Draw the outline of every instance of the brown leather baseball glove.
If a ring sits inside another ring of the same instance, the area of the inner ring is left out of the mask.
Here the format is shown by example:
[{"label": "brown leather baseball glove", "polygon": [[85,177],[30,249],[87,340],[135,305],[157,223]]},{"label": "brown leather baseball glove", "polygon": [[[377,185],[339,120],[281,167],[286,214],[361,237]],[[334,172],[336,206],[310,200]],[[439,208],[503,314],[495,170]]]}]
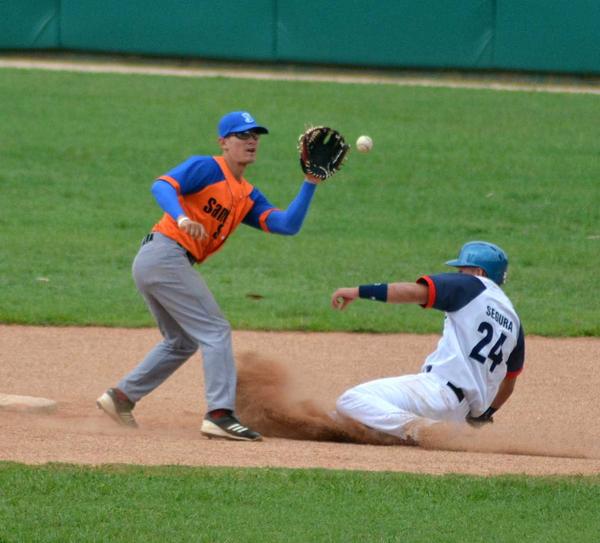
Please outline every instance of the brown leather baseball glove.
[{"label": "brown leather baseball glove", "polygon": [[324,180],[329,178],[340,169],[349,149],[342,135],[337,131],[328,127],[321,126],[309,128],[299,136],[298,146],[300,157],[300,164],[304,173],[312,176],[320,180]]}]

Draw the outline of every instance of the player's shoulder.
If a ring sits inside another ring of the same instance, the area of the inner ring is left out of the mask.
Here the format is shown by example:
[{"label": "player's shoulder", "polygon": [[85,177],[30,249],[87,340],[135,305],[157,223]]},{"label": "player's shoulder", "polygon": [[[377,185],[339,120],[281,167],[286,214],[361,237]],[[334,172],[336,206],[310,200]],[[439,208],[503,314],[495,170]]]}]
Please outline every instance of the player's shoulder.
[{"label": "player's shoulder", "polygon": [[193,166],[205,168],[210,169],[216,169],[221,170],[221,169],[218,163],[215,159],[215,157],[204,155],[193,155],[190,156],[182,162],[182,165]]},{"label": "player's shoulder", "polygon": [[458,290],[475,295],[482,292],[488,288],[492,282],[488,282],[487,278],[456,272],[444,272],[442,273],[426,275],[419,278],[416,282],[434,284],[436,288],[443,288],[451,290]]},{"label": "player's shoulder", "polygon": [[257,202],[265,200],[267,200],[266,196],[263,194],[259,188],[248,182],[247,183],[248,187],[250,188],[250,192],[249,196],[253,201]]},{"label": "player's shoulder", "polygon": [[428,302],[427,307],[432,307],[441,310],[450,312],[459,310],[464,307],[486,290],[489,286],[477,276],[455,272],[447,272],[437,274],[421,276],[417,282],[428,286],[429,290]]},{"label": "player's shoulder", "polygon": [[175,180],[181,186],[181,194],[185,195],[199,191],[225,180],[226,177],[219,164],[214,157],[202,155],[194,155],[189,157],[169,171],[165,177],[169,177]]}]

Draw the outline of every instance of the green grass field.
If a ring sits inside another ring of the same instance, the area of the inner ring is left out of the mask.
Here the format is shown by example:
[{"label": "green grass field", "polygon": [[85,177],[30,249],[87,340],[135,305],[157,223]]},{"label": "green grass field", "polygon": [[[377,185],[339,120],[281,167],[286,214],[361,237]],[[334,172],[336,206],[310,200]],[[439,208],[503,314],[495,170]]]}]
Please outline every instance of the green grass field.
[{"label": "green grass field", "polygon": [[465,241],[483,238],[500,244],[512,259],[507,290],[521,315],[526,332],[547,335],[600,335],[600,300],[594,295],[600,243],[600,163],[598,156],[600,121],[597,96],[367,85],[63,73],[3,69],[0,76],[0,145],[1,170],[0,322],[126,326],[152,326],[152,321],[130,278],[130,266],[140,241],[162,214],[148,191],[153,180],[192,154],[217,154],[215,126],[223,112],[245,107],[272,130],[263,140],[258,162],[246,174],[278,207],[286,207],[300,186],[301,178],[296,151],[296,137],[309,122],[335,125],[353,142],[361,132],[373,136],[376,148],[367,156],[352,151],[342,172],[318,191],[301,234],[291,238],[268,235],[242,225],[223,249],[200,268],[234,328],[414,332],[438,332],[442,326],[439,313],[367,303],[342,314],[329,309],[329,297],[334,288],[378,281],[412,280],[421,274],[440,272]]},{"label": "green grass field", "polygon": [[[0,300],[0,323],[143,326],[153,325],[128,271],[140,241],[160,215],[149,191],[152,180],[190,155],[217,153],[215,126],[223,112],[246,108],[272,130],[247,176],[277,205],[285,208],[302,182],[295,149],[297,136],[307,124],[331,124],[353,141],[364,132],[374,137],[375,150],[367,156],[352,152],[342,172],[318,191],[301,235],[286,239],[241,227],[222,251],[200,268],[234,328],[414,332],[439,332],[442,315],[417,308],[365,303],[342,314],[329,310],[329,295],[336,287],[376,281],[411,280],[424,273],[440,272],[465,240],[488,239],[504,247],[512,260],[507,293],[513,299],[528,333],[563,336],[600,335],[600,301],[595,292],[600,242],[599,98],[595,96],[410,87],[63,73],[2,69],[0,73]],[[597,541],[600,530],[598,477],[557,478],[434,476],[313,470],[283,470],[48,466],[34,467],[0,462],[0,542],[43,541],[428,541],[534,542]]]},{"label": "green grass field", "polygon": [[459,542],[562,542],[596,541],[600,528],[597,506],[600,496],[599,478],[555,478],[439,476],[421,476],[412,474],[347,472],[330,470],[218,469],[172,467],[150,468],[118,467],[84,468],[52,465],[36,468],[0,462],[0,541],[124,541],[286,542],[338,541],[417,542],[436,541]]}]

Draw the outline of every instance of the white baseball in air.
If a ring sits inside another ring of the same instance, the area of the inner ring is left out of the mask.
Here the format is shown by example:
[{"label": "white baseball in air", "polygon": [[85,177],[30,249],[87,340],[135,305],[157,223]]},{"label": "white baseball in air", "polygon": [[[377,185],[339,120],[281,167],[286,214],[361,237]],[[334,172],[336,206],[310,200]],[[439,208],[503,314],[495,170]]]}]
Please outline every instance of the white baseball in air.
[{"label": "white baseball in air", "polygon": [[366,135],[361,135],[356,142],[356,147],[359,152],[363,153],[367,153],[371,150],[373,146],[373,142],[372,138]]}]

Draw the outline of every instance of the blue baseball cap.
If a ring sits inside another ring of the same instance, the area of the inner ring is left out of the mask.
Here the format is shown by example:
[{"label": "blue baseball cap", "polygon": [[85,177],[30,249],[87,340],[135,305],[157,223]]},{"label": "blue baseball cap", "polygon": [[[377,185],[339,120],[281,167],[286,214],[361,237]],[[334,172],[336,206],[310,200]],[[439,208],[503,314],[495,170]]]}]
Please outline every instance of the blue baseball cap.
[{"label": "blue baseball cap", "polygon": [[268,129],[258,124],[250,114],[250,113],[243,111],[234,111],[236,112],[231,112],[222,117],[218,125],[218,133],[220,137],[226,137],[234,133],[249,131],[251,130],[261,134],[269,134]]}]

